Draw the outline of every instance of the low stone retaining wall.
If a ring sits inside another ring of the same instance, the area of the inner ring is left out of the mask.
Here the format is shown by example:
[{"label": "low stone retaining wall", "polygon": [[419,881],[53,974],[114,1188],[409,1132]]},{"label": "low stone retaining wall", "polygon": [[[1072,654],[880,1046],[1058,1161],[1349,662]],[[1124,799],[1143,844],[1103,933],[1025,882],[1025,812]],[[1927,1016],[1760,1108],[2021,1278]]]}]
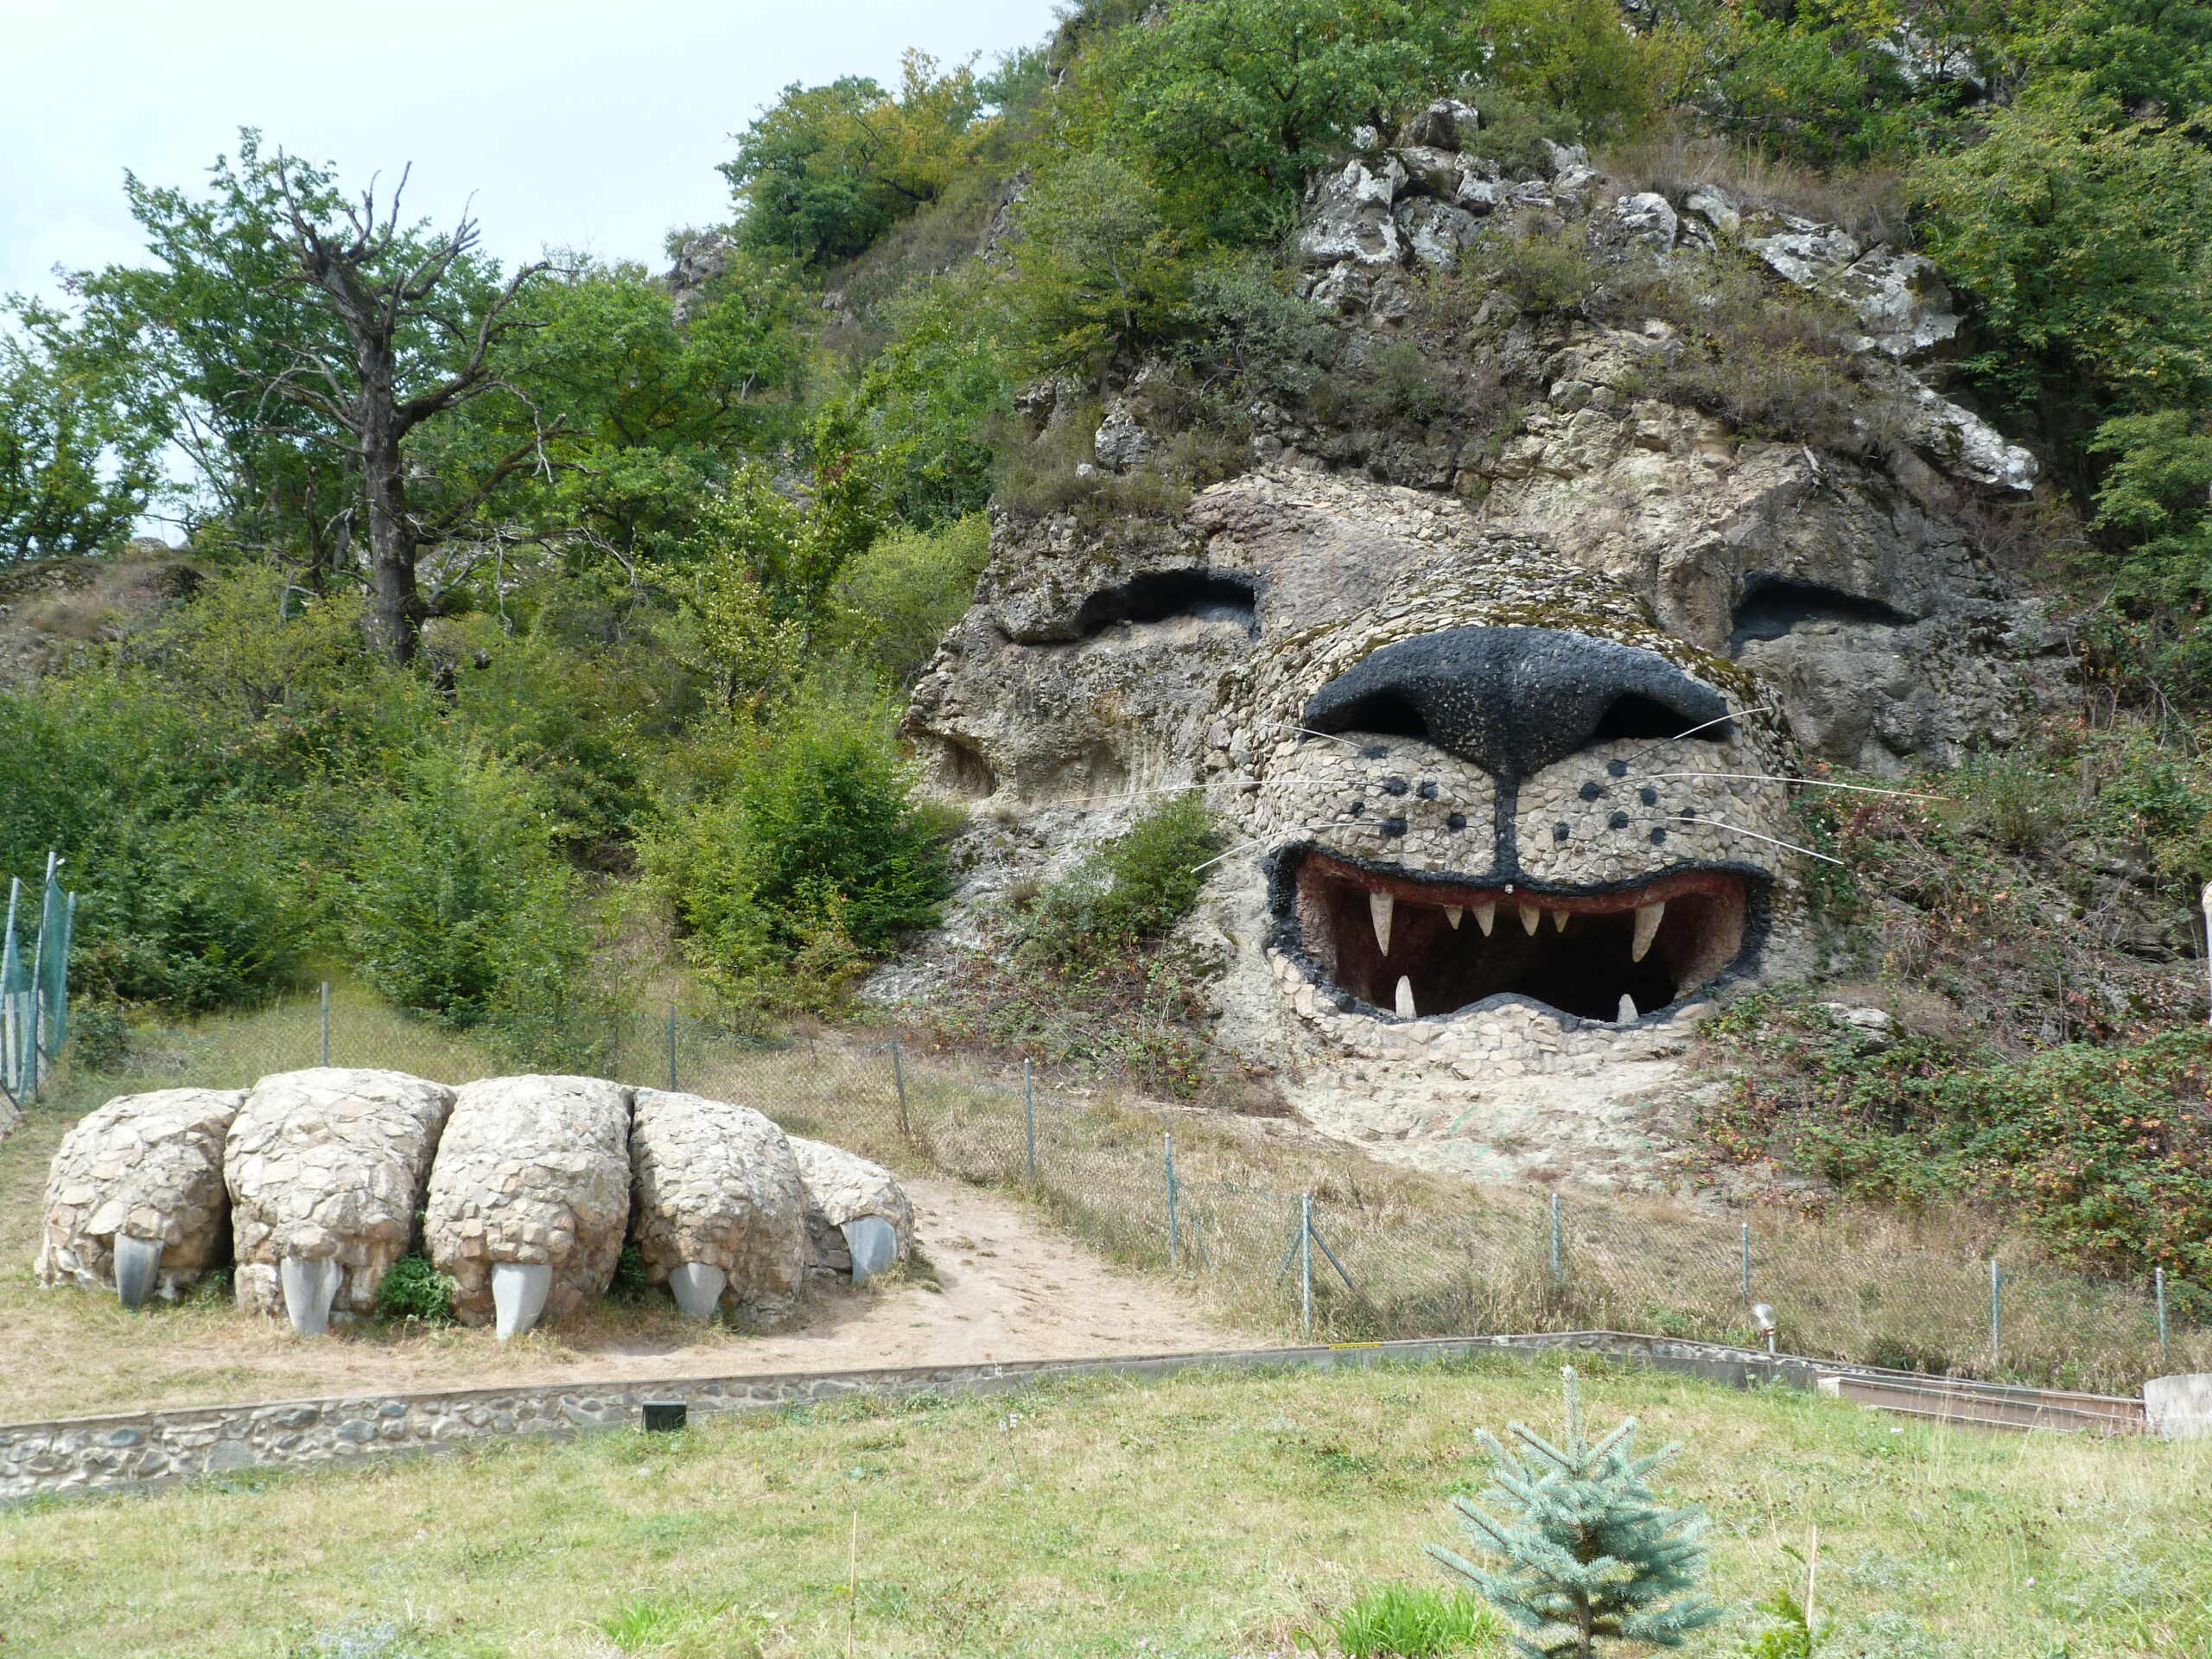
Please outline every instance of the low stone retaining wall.
[{"label": "low stone retaining wall", "polygon": [[1738,1387],[1772,1381],[1802,1387],[1850,1368],[1712,1344],[1617,1332],[1588,1332],[820,1373],[769,1374],[353,1395],[245,1405],[226,1405],[0,1425],[0,1503],[52,1493],[84,1493],[260,1467],[306,1466],[396,1453],[435,1452],[493,1436],[567,1433],[635,1425],[645,1401],[683,1401],[696,1415],[855,1395],[1018,1389],[1040,1379],[1085,1374],[1153,1378],[1194,1369],[1288,1367],[1318,1369],[1450,1360],[1502,1351],[1589,1352],[1638,1361]]}]

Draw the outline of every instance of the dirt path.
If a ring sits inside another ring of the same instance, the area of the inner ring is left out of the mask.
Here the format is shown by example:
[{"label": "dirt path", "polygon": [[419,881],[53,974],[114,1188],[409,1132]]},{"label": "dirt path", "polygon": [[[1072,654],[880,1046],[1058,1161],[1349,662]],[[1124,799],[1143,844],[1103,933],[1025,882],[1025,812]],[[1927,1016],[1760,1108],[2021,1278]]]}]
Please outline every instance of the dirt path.
[{"label": "dirt path", "polygon": [[452,1330],[411,1336],[342,1332],[324,1343],[300,1344],[275,1321],[248,1320],[225,1308],[164,1310],[133,1319],[105,1302],[68,1292],[34,1293],[0,1328],[0,1421],[220,1402],[648,1376],[817,1371],[1246,1346],[1255,1338],[1210,1321],[1185,1290],[1111,1266],[1056,1233],[1036,1214],[998,1195],[935,1176],[901,1176],[916,1209],[919,1244],[933,1273],[861,1291],[820,1292],[798,1329],[758,1338],[689,1325],[659,1298],[639,1309],[604,1308],[572,1328],[549,1329],[502,1347],[486,1332]]}]

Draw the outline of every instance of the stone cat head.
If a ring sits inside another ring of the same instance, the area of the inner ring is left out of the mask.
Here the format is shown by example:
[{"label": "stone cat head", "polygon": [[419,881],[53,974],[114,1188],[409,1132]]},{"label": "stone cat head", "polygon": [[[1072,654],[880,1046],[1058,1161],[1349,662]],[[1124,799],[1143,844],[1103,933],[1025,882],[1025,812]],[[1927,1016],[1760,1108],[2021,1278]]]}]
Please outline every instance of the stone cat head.
[{"label": "stone cat head", "polygon": [[1484,528],[1458,502],[1342,480],[1262,473],[1215,488],[1194,504],[1184,535],[1156,528],[1087,538],[1064,524],[1001,546],[974,610],[918,687],[909,721],[950,791],[1016,812],[1131,810],[1179,787],[1199,787],[1239,842],[1212,878],[1232,963],[1262,994],[1223,999],[1248,1020],[1260,1001],[1324,1051],[1356,1047],[1400,1028],[1465,1036],[1499,1019],[1594,1034],[1665,1020],[1732,978],[1758,971],[1778,931],[1794,928],[1801,874],[1786,779],[1796,760],[1771,697],[1746,670],[1669,632],[1634,593],[1563,559],[1541,536]]}]

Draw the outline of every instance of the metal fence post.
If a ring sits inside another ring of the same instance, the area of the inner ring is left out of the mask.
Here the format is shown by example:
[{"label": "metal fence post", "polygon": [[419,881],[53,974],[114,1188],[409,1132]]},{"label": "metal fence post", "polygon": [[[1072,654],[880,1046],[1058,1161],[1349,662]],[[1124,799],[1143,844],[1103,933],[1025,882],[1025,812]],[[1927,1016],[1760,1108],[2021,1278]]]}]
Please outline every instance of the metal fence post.
[{"label": "metal fence post", "polygon": [[320,992],[320,1065],[326,1068],[329,1067],[331,1054],[330,1034],[331,999],[329,982],[321,982]]},{"label": "metal fence post", "polygon": [[1742,1224],[1741,1238],[1741,1260],[1742,1294],[1747,1306],[1751,1303],[1751,1246],[1750,1224],[1746,1222]]},{"label": "metal fence post", "polygon": [[1549,1198],[1549,1267],[1551,1288],[1555,1294],[1564,1289],[1563,1254],[1560,1198],[1555,1191]]},{"label": "metal fence post", "polygon": [[907,1094],[903,1075],[903,1066],[899,1042],[895,1035],[889,1041],[898,1109],[899,1130],[903,1137],[910,1141],[912,1137],[908,1112]]},{"label": "metal fence post", "polygon": [[1179,1222],[1177,1202],[1177,1187],[1173,1155],[1172,1132],[1164,1135],[1164,1167],[1166,1181],[1169,1237],[1168,1254],[1170,1268],[1175,1268],[1179,1259]]},{"label": "metal fence post", "polygon": [[676,1007],[671,1004],[666,1018],[667,1088],[671,1094],[678,1090],[677,1045],[677,1018]]},{"label": "metal fence post", "polygon": [[1993,1369],[2001,1369],[2001,1270],[1997,1258],[1992,1257],[1989,1262],[1990,1294],[1990,1338]]},{"label": "metal fence post", "polygon": [[[1031,1059],[1024,1059],[1025,1148],[1027,1179],[1033,1185],[1037,1179],[1035,1106]],[[1171,1160],[1171,1212],[1172,1216],[1172,1164]]]},{"label": "metal fence post", "polygon": [[2158,1340],[2161,1364],[2168,1361],[2168,1324],[2165,1277],[2163,1267],[2154,1268],[2154,1280]]},{"label": "metal fence post", "polygon": [[1299,1253],[1301,1284],[1301,1338],[1310,1344],[1313,1325],[1312,1291],[1312,1230],[1310,1193],[1301,1193],[1300,1199]]}]

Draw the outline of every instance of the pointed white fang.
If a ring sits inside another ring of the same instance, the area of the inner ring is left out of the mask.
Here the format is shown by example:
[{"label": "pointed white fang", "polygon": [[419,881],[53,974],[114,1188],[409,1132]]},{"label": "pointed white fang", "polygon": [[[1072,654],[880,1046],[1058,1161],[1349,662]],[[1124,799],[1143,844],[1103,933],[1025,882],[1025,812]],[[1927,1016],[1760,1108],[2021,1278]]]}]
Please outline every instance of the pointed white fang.
[{"label": "pointed white fang", "polygon": [[1449,926],[1455,931],[1460,927],[1465,912],[1463,906],[1449,906],[1444,908]]},{"label": "pointed white fang", "polygon": [[125,1234],[117,1234],[112,1246],[114,1274],[119,1300],[124,1308],[135,1309],[143,1305],[158,1289],[160,1263],[165,1247],[162,1239],[149,1239]]},{"label": "pointed white fang", "polygon": [[1520,917],[1525,931],[1530,937],[1537,933],[1541,920],[1541,911],[1537,907],[1525,903],[1518,906]]},{"label": "pointed white fang", "polygon": [[1620,998],[1616,1023],[1624,1025],[1635,1022],[1639,1017],[1639,1011],[1630,995],[1624,994]]},{"label": "pointed white fang", "polygon": [[1371,921],[1380,952],[1385,957],[1389,955],[1395,902],[1394,896],[1387,893],[1370,892],[1369,895]]},{"label": "pointed white fang", "polygon": [[1556,910],[1548,912],[1554,924],[1556,931],[1562,933],[1567,930],[1569,913],[1562,910]]},{"label": "pointed white fang", "polygon": [[1631,954],[1632,961],[1640,962],[1647,952],[1660,925],[1665,912],[1665,903],[1639,906],[1636,912]]},{"label": "pointed white fang", "polygon": [[551,1286],[552,1268],[550,1263],[518,1263],[500,1262],[492,1265],[491,1281],[495,1309],[495,1337],[502,1343],[531,1330],[541,1316]]},{"label": "pointed white fang", "polygon": [[728,1284],[728,1274],[721,1268],[704,1262],[687,1262],[671,1270],[669,1280],[671,1294],[683,1315],[696,1320],[711,1320],[718,1311],[720,1300]]},{"label": "pointed white fang", "polygon": [[1395,1011],[1399,1016],[1408,1019],[1416,1017],[1415,1003],[1409,977],[1402,976],[1397,981],[1395,993]]},{"label": "pointed white fang", "polygon": [[1484,936],[1488,937],[1491,935],[1495,921],[1496,907],[1495,902],[1486,902],[1471,906],[1473,915]]},{"label": "pointed white fang", "polygon": [[341,1284],[344,1271],[341,1262],[331,1258],[308,1259],[286,1255],[279,1260],[279,1282],[285,1312],[296,1334],[308,1338],[327,1335],[331,1308]]}]

